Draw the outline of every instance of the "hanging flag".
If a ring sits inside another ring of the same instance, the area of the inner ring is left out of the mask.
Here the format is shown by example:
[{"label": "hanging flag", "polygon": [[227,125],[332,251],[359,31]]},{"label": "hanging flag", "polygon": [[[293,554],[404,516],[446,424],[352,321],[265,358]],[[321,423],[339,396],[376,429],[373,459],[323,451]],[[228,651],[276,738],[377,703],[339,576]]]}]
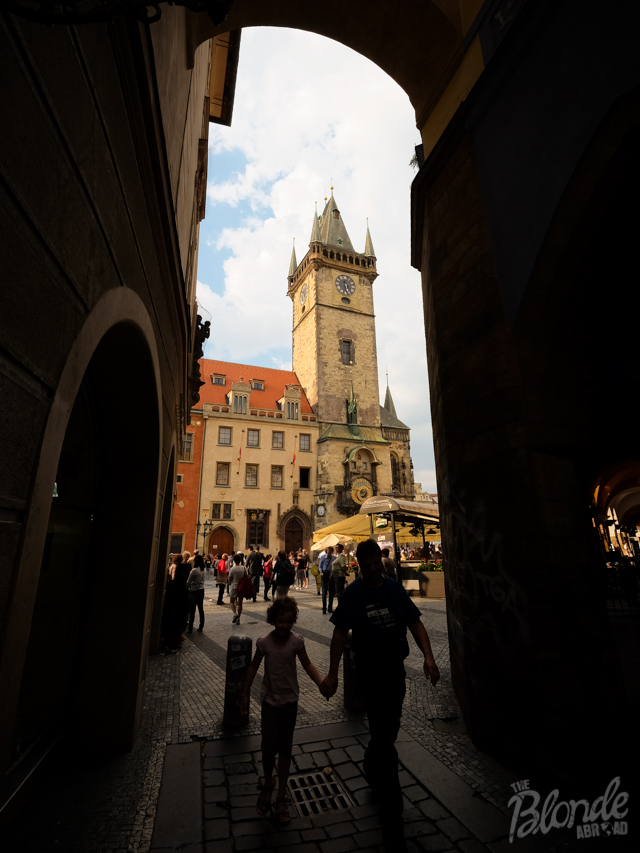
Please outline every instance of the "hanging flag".
[{"label": "hanging flag", "polygon": [[242,449],[243,440],[244,434],[244,430],[242,430],[241,433],[241,439],[238,458],[237,463],[238,461],[238,468],[237,472],[239,475],[240,468]]},{"label": "hanging flag", "polygon": [[294,464],[295,466],[296,456],[296,447],[297,439],[298,435],[294,436],[294,445],[293,454],[292,465],[291,478],[293,478]]}]

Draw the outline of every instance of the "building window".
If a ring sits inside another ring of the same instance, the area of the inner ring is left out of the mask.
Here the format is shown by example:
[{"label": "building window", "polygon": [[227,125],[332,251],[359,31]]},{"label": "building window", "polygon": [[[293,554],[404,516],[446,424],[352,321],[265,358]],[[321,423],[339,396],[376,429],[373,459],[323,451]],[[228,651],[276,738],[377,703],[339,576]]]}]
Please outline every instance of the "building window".
[{"label": "building window", "polygon": [[310,489],[310,482],[311,468],[300,468],[300,489]]},{"label": "building window", "polygon": [[245,486],[250,487],[258,487],[258,464],[246,464],[245,482]]},{"label": "building window", "polygon": [[264,531],[264,522],[258,521],[249,521],[249,540],[252,545],[263,545]]},{"label": "building window", "polygon": [[221,445],[231,445],[232,429],[228,427],[219,427],[219,438],[218,443]]},{"label": "building window", "polygon": [[216,480],[216,485],[223,486],[229,486],[229,475],[230,463],[219,462],[217,463]]},{"label": "building window", "polygon": [[297,420],[298,418],[299,403],[287,402],[287,418]]},{"label": "building window", "polygon": [[311,451],[310,442],[311,436],[308,434],[300,434],[299,440],[299,447],[300,451]]},{"label": "building window", "polygon": [[272,447],[276,449],[282,449],[284,446],[284,432],[274,431],[272,434]]},{"label": "building window", "polygon": [[183,435],[183,452],[180,461],[187,462],[193,462],[194,433],[192,432]]},{"label": "building window", "polygon": [[211,519],[214,520],[221,520],[219,519],[229,520],[233,518],[232,504],[228,503],[211,503]]},{"label": "building window", "polygon": [[247,414],[247,396],[234,395],[233,410],[235,414]]},{"label": "building window", "polygon": [[283,466],[271,466],[271,488],[283,488]]},{"label": "building window", "polygon": [[248,429],[247,440],[247,447],[259,447],[259,443],[260,431],[255,429]]},{"label": "building window", "polygon": [[353,341],[347,340],[341,340],[341,353],[342,363],[346,365],[350,364],[355,363],[355,346]]},{"label": "building window", "polygon": [[264,382],[260,380],[252,380],[251,382],[251,386],[252,390],[257,390],[264,391]]},{"label": "building window", "polygon": [[399,489],[399,470],[398,461],[395,455],[391,454],[391,464],[392,484],[392,488],[395,490]]},{"label": "building window", "polygon": [[226,383],[225,376],[221,375],[212,375],[211,378],[212,384],[216,385],[225,386]]},{"label": "building window", "polygon": [[176,477],[176,483],[179,484],[183,483],[183,476],[182,474],[178,474]]},{"label": "building window", "polygon": [[170,554],[177,554],[182,553],[183,549],[184,538],[185,534],[183,533],[172,533],[170,543]]},{"label": "building window", "polygon": [[368,462],[364,461],[362,463],[362,470],[365,471],[367,470],[367,463]]}]

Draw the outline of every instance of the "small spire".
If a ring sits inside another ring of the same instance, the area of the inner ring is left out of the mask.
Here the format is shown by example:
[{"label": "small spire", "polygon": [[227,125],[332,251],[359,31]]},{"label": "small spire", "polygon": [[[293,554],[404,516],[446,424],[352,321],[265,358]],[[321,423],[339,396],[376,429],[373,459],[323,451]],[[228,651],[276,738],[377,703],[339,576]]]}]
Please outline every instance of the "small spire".
[{"label": "small spire", "polygon": [[373,246],[368,223],[368,217],[367,220],[367,226],[364,255],[367,256],[375,257],[375,252]]},{"label": "small spire", "polygon": [[290,279],[294,275],[297,269],[298,265],[296,257],[295,246],[295,238],[293,238],[293,246],[288,276]]},{"label": "small spire", "polygon": [[383,408],[392,415],[397,418],[396,411],[388,384],[388,378],[387,381],[387,386],[384,405]]},{"label": "small spire", "polygon": [[322,242],[320,234],[319,219],[317,209],[317,201],[315,204],[315,210],[310,241],[310,244],[314,243],[318,243]]}]

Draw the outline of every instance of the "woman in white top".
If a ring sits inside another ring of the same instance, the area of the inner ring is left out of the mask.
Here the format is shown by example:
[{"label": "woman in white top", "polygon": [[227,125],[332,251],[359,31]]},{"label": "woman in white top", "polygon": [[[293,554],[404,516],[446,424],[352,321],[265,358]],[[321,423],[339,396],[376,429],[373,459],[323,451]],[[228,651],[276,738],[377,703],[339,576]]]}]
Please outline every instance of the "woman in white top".
[{"label": "woman in white top", "polygon": [[237,553],[233,558],[234,564],[228,575],[229,593],[232,607],[234,615],[232,621],[233,624],[239,624],[241,614],[243,605],[243,597],[238,595],[238,585],[240,580],[246,573],[246,569],[241,565],[242,555]]},{"label": "woman in white top", "polygon": [[201,567],[194,565],[187,579],[189,614],[188,634],[192,634],[196,608],[198,608],[200,623],[197,631],[202,633],[204,625],[204,611],[203,606],[205,586],[205,572]]}]

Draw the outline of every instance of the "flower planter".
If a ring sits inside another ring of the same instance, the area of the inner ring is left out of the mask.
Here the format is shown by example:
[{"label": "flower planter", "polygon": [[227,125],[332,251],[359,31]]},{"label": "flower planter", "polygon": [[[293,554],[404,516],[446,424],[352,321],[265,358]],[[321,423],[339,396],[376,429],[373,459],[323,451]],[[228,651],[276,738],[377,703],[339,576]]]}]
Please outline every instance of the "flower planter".
[{"label": "flower planter", "polygon": [[445,599],[444,572],[419,572],[414,568],[402,565],[401,570],[401,574],[403,586],[412,597],[439,599]]}]

